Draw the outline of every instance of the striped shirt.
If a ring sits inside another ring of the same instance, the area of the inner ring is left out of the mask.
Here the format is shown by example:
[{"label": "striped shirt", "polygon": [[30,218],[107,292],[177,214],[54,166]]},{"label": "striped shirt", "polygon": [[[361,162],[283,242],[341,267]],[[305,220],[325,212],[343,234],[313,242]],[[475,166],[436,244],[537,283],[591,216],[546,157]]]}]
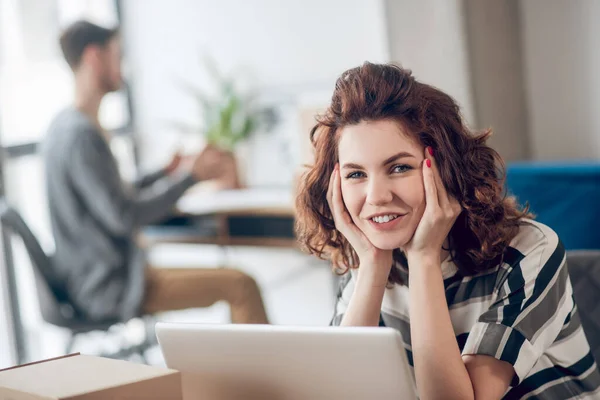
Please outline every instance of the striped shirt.
[{"label": "striped shirt", "polygon": [[[600,399],[600,375],[582,328],[574,299],[565,259],[565,251],[555,232],[541,223],[523,219],[519,232],[506,251],[501,265],[473,276],[462,276],[449,256],[441,265],[447,303],[456,338],[462,355],[487,355],[510,363],[514,367],[515,375],[504,399]],[[413,363],[411,347],[408,286],[395,285],[385,291],[382,303],[380,325],[396,328],[401,333],[411,367]],[[356,270],[352,270],[339,294],[332,325],[339,325],[354,289]],[[408,283],[407,269],[397,266]]]}]

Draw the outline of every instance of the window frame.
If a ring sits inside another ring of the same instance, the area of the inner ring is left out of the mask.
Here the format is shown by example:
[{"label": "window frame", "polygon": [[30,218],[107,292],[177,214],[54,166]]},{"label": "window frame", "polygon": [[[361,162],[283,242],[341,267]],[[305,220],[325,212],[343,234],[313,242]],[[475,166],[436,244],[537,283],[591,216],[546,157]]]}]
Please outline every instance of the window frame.
[{"label": "window frame", "polygon": [[[21,364],[28,361],[28,352],[23,323],[20,314],[20,309],[14,262],[11,245],[11,239],[9,233],[0,226],[0,267],[2,271],[0,282],[4,296],[4,304],[7,321],[9,348],[12,348],[11,362]],[[7,161],[38,154],[42,140],[9,145],[2,145],[2,134],[0,130],[0,203],[5,203],[7,196],[5,182],[5,166]],[[139,168],[138,146],[136,140],[134,129],[134,123],[135,117],[129,84],[129,77],[124,77],[124,84],[122,89],[129,117],[125,125],[109,132],[116,136],[129,137],[132,143],[135,168]],[[123,26],[123,11],[122,0],[113,0],[115,5],[118,26]]]}]

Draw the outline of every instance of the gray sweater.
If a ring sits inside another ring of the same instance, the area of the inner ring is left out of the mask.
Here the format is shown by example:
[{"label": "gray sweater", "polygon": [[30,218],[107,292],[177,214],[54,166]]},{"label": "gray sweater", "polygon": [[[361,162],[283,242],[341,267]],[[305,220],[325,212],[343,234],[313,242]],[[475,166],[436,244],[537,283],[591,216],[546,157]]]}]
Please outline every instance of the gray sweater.
[{"label": "gray sweater", "polygon": [[[53,262],[56,272],[65,284],[65,288],[76,310],[91,320],[116,319],[126,320],[139,314],[144,294],[145,281],[144,274],[146,262],[144,252],[136,245],[134,236],[139,227],[159,220],[170,213],[179,197],[196,181],[189,175],[173,180],[167,179],[164,172],[160,171],[139,180],[131,188],[122,183],[117,164],[108,145],[100,132],[85,115],[73,107],[60,113],[51,124],[44,148],[44,154],[48,197],[52,227],[56,248]],[[169,182],[158,189],[154,183],[162,178]]]}]

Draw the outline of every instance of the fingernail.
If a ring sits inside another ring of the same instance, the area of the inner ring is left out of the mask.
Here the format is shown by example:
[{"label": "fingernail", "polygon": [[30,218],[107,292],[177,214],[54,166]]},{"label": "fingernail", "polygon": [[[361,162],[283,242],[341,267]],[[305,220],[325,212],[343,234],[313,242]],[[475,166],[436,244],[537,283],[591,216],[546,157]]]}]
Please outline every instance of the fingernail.
[{"label": "fingernail", "polygon": [[427,167],[430,168],[431,168],[431,160],[427,159],[426,162]]},{"label": "fingernail", "polygon": [[432,157],[434,154],[433,149],[430,145],[428,148],[429,155],[430,154]]}]

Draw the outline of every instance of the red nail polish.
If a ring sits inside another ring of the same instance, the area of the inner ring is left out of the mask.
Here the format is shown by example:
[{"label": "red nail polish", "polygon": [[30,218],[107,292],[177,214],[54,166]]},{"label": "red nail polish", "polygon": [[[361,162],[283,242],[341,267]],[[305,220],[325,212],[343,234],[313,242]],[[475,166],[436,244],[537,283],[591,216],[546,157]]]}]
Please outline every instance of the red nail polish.
[{"label": "red nail polish", "polygon": [[428,151],[431,156],[435,155],[434,154],[433,149],[430,145],[430,147],[428,147]]},{"label": "red nail polish", "polygon": [[431,168],[431,160],[427,159],[426,162],[427,167],[430,168]]}]

